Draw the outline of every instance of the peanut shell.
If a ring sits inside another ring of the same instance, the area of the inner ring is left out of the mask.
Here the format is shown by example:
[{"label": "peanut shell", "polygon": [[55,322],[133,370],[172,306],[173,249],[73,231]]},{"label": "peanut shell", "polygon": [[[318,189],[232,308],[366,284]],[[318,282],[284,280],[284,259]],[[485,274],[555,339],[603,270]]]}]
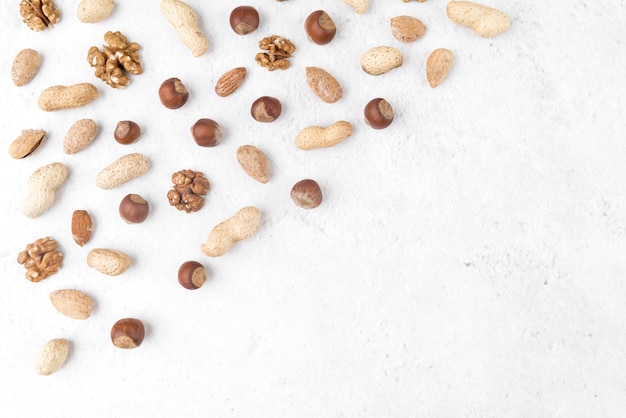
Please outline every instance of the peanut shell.
[{"label": "peanut shell", "polygon": [[96,183],[97,187],[107,190],[115,188],[122,184],[140,176],[148,170],[150,165],[146,157],[139,153],[131,153],[121,157],[100,171],[96,177]]},{"label": "peanut shell", "polygon": [[206,255],[212,257],[220,256],[227,252],[235,242],[243,240],[248,238],[254,234],[260,225],[260,212],[256,207],[248,206],[239,210],[231,217],[215,226],[210,232],[207,240],[201,247],[201,251]]},{"label": "peanut shell", "polygon": [[115,276],[122,274],[131,266],[131,260],[129,256],[121,252],[114,250],[101,248],[91,249],[87,255],[87,265],[106,275]]},{"label": "peanut shell", "polygon": [[27,217],[32,218],[37,217],[50,208],[54,201],[57,188],[63,184],[67,176],[67,170],[64,164],[59,162],[55,162],[39,168],[31,174],[28,180],[28,184],[29,192],[22,206],[22,211]]},{"label": "peanut shell", "polygon": [[98,98],[99,92],[97,88],[91,83],[81,83],[67,86],[57,85],[49,87],[43,90],[38,99],[38,106],[43,110],[48,112],[81,107],[89,103]]},{"label": "peanut shell", "polygon": [[368,49],[361,57],[360,62],[362,69],[367,73],[373,75],[381,75],[395,68],[402,66],[403,62],[403,58],[400,51],[394,47],[386,46],[379,46]]}]

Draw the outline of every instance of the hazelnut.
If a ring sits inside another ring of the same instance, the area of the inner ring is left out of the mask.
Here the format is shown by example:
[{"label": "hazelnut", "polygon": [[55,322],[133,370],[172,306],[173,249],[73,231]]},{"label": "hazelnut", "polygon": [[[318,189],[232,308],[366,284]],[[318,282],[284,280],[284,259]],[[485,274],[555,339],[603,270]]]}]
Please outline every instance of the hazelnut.
[{"label": "hazelnut", "polygon": [[119,214],[128,224],[141,223],[146,219],[149,213],[149,203],[138,194],[128,194],[121,200],[119,207]]},{"label": "hazelnut", "polygon": [[254,101],[251,107],[251,114],[254,119],[259,122],[272,122],[276,120],[280,115],[282,111],[282,107],[281,102],[277,99],[273,97],[267,96],[262,96]]},{"label": "hazelnut", "polygon": [[205,282],[207,277],[206,270],[204,266],[198,262],[194,261],[186,261],[179,267],[178,274],[178,280],[181,286],[186,289],[193,290],[199,289]]},{"label": "hazelnut", "polygon": [[137,141],[141,135],[141,129],[137,123],[130,121],[121,121],[117,123],[114,133],[114,137],[117,142],[123,145],[131,144]]},{"label": "hazelnut", "polygon": [[322,10],[318,10],[311,13],[305,20],[304,27],[309,40],[319,45],[325,45],[332,41],[336,33],[336,26],[332,19],[328,14],[328,13]]},{"label": "hazelnut", "polygon": [[365,119],[366,123],[374,129],[382,129],[388,127],[392,122],[394,118],[394,112],[392,106],[384,99],[380,98],[376,98],[368,102],[364,111]]},{"label": "hazelnut", "polygon": [[187,101],[190,94],[179,78],[169,78],[162,83],[159,89],[159,96],[161,101],[164,106],[170,109],[177,109],[183,106]]},{"label": "hazelnut", "polygon": [[256,30],[259,25],[259,15],[256,9],[251,6],[239,6],[232,10],[230,17],[230,25],[234,32],[240,35],[246,35]]},{"label": "hazelnut", "polygon": [[143,323],[139,319],[131,318],[125,318],[117,321],[111,329],[111,340],[116,347],[124,349],[132,349],[140,346],[145,336],[145,329]]},{"label": "hazelnut", "polygon": [[305,209],[312,209],[318,207],[322,201],[322,192],[317,182],[311,179],[305,179],[296,183],[291,190],[291,197],[295,204]]},{"label": "hazelnut", "polygon": [[199,146],[208,147],[213,147],[220,144],[222,137],[222,131],[220,125],[214,120],[206,118],[201,118],[191,128],[192,137]]}]

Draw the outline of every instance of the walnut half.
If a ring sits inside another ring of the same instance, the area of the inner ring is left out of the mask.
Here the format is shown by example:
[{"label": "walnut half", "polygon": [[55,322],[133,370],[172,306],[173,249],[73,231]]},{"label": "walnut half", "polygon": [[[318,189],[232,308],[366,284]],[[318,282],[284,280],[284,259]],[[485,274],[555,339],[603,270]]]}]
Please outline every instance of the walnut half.
[{"label": "walnut half", "polygon": [[61,267],[63,255],[57,249],[57,242],[49,236],[45,238],[41,238],[26,246],[25,250],[19,253],[16,261],[27,269],[26,278],[32,282],[39,282],[56,273]]},{"label": "walnut half", "polygon": [[35,31],[41,31],[57,23],[60,18],[60,12],[56,7],[52,0],[21,0],[20,5],[20,14],[29,28]]},{"label": "walnut half", "polygon": [[199,211],[204,206],[205,200],[203,196],[206,195],[210,188],[210,184],[207,178],[202,173],[191,170],[181,170],[172,175],[173,188],[168,192],[167,197],[170,204],[178,209],[187,213]]},{"label": "walnut half", "polygon": [[139,58],[139,53],[140,45],[133,42],[128,42],[126,37],[118,31],[114,32],[109,31],[103,36],[108,45],[103,47],[102,51],[95,46],[90,47],[87,56],[87,60],[91,66],[95,68],[95,75],[112,87],[117,88],[124,88],[130,84],[130,79],[127,74],[132,75],[142,74],[143,70]]}]

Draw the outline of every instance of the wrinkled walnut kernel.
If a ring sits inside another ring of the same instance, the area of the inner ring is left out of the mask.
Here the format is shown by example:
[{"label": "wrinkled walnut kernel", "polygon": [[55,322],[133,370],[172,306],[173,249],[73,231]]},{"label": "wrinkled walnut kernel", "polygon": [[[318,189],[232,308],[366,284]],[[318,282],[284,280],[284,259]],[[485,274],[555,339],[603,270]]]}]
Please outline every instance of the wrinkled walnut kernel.
[{"label": "wrinkled walnut kernel", "polygon": [[260,66],[269,68],[267,69],[271,71],[277,69],[281,69],[283,70],[289,68],[290,64],[288,60],[297,49],[289,39],[275,35],[266,37],[259,41],[259,48],[268,51],[256,54],[255,60]]},{"label": "wrinkled walnut kernel", "polygon": [[178,209],[187,213],[199,211],[203,206],[205,201],[204,197],[210,189],[210,183],[201,172],[196,172],[192,170],[182,170],[172,174],[173,189],[167,192],[167,197],[170,204]]},{"label": "wrinkled walnut kernel", "polygon": [[21,0],[20,5],[20,14],[28,27],[34,31],[41,31],[57,23],[60,17],[60,13],[52,0]]},{"label": "wrinkled walnut kernel", "polygon": [[114,32],[109,31],[103,36],[108,45],[103,47],[101,52],[96,46],[92,46],[88,51],[87,60],[91,66],[96,69],[95,75],[112,87],[117,88],[123,88],[129,85],[130,79],[127,74],[134,75],[142,74],[143,70],[141,65],[138,52],[141,47],[138,43],[128,42],[126,37],[118,31]]},{"label": "wrinkled walnut kernel", "polygon": [[57,242],[49,237],[41,238],[26,246],[25,250],[19,253],[16,261],[24,266],[27,270],[25,275],[28,280],[32,282],[39,282],[54,274],[60,269],[63,256],[57,249]]}]

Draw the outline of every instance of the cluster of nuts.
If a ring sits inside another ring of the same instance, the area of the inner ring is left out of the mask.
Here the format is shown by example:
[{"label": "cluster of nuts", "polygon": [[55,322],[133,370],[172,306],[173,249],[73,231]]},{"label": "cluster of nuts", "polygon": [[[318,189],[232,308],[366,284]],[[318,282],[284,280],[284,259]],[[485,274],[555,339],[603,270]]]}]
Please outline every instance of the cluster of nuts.
[{"label": "cluster of nuts", "polygon": [[60,12],[52,0],[21,0],[19,7],[22,18],[29,28],[35,31],[41,31],[56,24],[60,18]]},{"label": "cluster of nuts", "polygon": [[18,254],[17,262],[26,268],[26,278],[32,282],[39,282],[56,273],[61,268],[63,256],[57,249],[58,244],[53,238],[48,237],[38,239],[34,242],[27,245],[25,249]]},{"label": "cluster of nuts", "polygon": [[259,48],[268,52],[260,52],[255,56],[255,60],[260,66],[265,67],[270,71],[277,69],[286,70],[290,65],[289,58],[291,58],[296,49],[295,45],[288,39],[277,35],[273,35],[263,38],[259,43]]},{"label": "cluster of nuts", "polygon": [[172,189],[167,193],[167,197],[170,204],[179,210],[187,213],[199,211],[204,206],[205,200],[203,196],[206,195],[210,188],[210,183],[203,173],[187,169],[173,173],[171,179],[174,185]]},{"label": "cluster of nuts", "polygon": [[118,31],[114,32],[109,31],[105,33],[104,38],[108,45],[104,45],[101,52],[95,45],[88,50],[87,60],[91,66],[95,68],[95,76],[106,82],[110,86],[114,88],[122,88],[127,87],[130,83],[130,79],[127,74],[132,75],[137,75],[143,73],[143,69],[141,65],[138,52],[141,48],[139,44],[134,42],[129,42],[123,34]]}]

